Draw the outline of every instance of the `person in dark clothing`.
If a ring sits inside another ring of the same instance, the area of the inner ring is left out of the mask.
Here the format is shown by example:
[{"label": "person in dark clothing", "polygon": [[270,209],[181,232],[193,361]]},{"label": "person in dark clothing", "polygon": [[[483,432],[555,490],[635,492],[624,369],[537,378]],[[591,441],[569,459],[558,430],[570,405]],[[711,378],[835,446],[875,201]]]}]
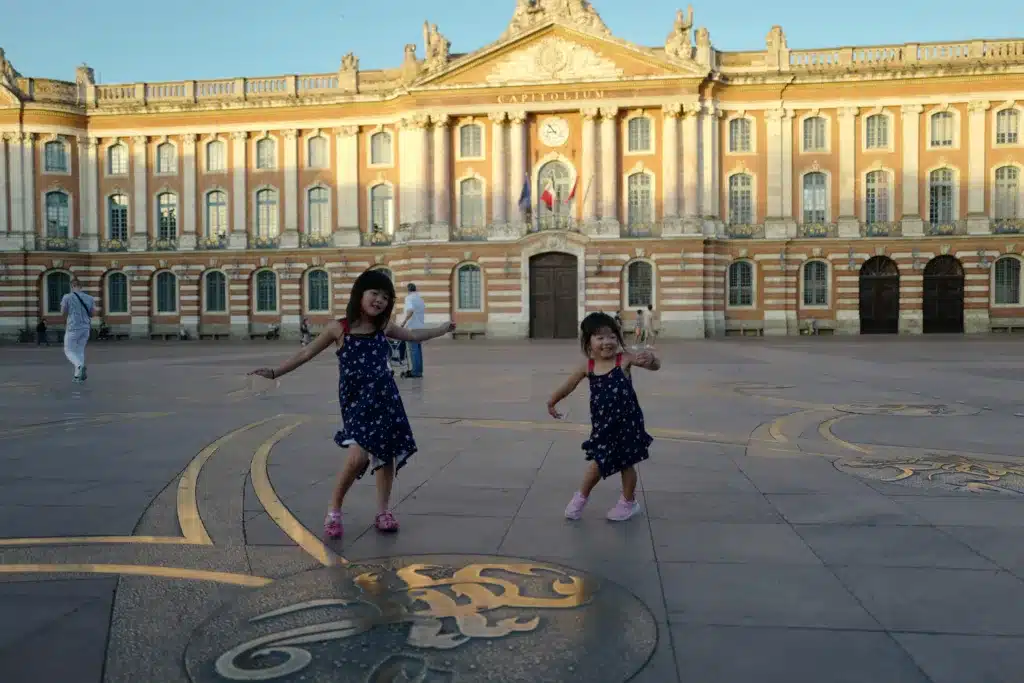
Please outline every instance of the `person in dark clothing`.
[{"label": "person in dark clothing", "polygon": [[47,333],[47,327],[44,320],[40,319],[36,327],[37,346],[44,344],[50,346]]}]

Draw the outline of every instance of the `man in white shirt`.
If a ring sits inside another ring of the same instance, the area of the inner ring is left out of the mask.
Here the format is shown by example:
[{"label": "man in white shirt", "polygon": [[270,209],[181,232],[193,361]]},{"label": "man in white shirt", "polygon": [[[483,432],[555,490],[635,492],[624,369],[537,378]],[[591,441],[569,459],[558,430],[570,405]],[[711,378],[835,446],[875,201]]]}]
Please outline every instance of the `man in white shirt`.
[{"label": "man in white shirt", "polygon": [[[405,318],[402,325],[410,329],[420,329],[425,327],[425,304],[414,283],[409,283],[408,288],[409,293],[405,299],[404,304]],[[417,342],[407,342],[411,366],[410,371],[406,376],[413,378],[422,377],[423,368],[422,345]]]},{"label": "man in white shirt", "polygon": [[651,304],[648,304],[647,309],[642,312],[643,340],[642,340],[645,347],[653,344],[655,339],[655,333],[653,307]]},{"label": "man in white shirt", "polygon": [[95,309],[95,301],[92,296],[82,291],[81,284],[77,277],[73,277],[71,283],[72,290],[61,299],[61,312],[65,318],[64,353],[74,368],[73,382],[83,382],[86,378],[85,351],[91,330],[91,318]]}]

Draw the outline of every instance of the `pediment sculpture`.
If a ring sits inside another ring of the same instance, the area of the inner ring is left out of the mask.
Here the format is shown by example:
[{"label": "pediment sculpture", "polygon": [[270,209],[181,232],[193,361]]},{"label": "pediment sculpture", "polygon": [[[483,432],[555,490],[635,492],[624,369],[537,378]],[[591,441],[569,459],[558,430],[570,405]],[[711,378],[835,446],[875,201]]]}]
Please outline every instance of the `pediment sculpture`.
[{"label": "pediment sculpture", "polygon": [[489,84],[518,83],[621,78],[625,73],[616,63],[587,46],[557,37],[548,37],[514,53],[496,65],[486,79]]},{"label": "pediment sculpture", "polygon": [[524,32],[536,26],[552,21],[557,21],[601,35],[610,35],[610,31],[588,0],[517,0],[517,5],[509,25],[501,38],[504,39]]},{"label": "pediment sculpture", "polygon": [[0,48],[0,83],[12,89],[17,89],[17,80],[21,75],[16,71],[11,63],[6,57],[3,48]]},{"label": "pediment sculpture", "polygon": [[693,48],[691,38],[691,32],[694,21],[693,5],[689,5],[685,16],[682,10],[677,10],[677,15],[673,29],[666,39],[665,48],[666,54],[674,59],[689,60],[693,58]]},{"label": "pediment sculpture", "polygon": [[340,70],[346,72],[351,72],[358,71],[359,65],[359,59],[351,51],[342,57]]},{"label": "pediment sculpture", "polygon": [[429,71],[441,69],[447,66],[450,56],[451,42],[444,35],[440,33],[436,24],[432,25],[425,21],[423,28],[425,52],[425,60],[424,67]]}]

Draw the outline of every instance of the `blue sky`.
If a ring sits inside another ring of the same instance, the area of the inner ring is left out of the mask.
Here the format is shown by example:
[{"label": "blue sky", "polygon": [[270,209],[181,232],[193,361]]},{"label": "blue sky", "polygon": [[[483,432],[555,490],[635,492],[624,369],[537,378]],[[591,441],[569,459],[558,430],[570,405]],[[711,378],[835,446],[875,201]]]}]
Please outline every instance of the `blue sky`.
[{"label": "blue sky", "polygon": [[[429,18],[452,42],[452,52],[469,52],[496,39],[510,19],[516,0],[305,0],[176,0],[167,3],[148,0],[53,0],[32,2],[11,0],[3,10],[0,43],[17,69],[24,75],[74,80],[74,67],[85,60],[95,69],[100,82],[157,81],[320,72],[336,70],[342,54],[352,50],[360,57],[362,69],[398,66],[406,43],[418,43],[422,57],[422,22]],[[768,3],[763,0],[729,0],[725,2],[695,2],[695,25],[708,27],[715,47],[726,50],[763,50],[765,36],[773,24],[783,25],[791,49],[837,46],[991,38],[1024,37],[1024,3],[1019,0],[985,0],[949,4],[950,11],[937,11],[941,4],[892,0],[858,0],[854,3],[818,4],[828,10],[810,10],[816,4],[805,2]],[[616,36],[646,45],[662,44],[673,23],[676,9],[686,0],[645,0],[642,5],[634,0],[593,0],[593,5]]]}]

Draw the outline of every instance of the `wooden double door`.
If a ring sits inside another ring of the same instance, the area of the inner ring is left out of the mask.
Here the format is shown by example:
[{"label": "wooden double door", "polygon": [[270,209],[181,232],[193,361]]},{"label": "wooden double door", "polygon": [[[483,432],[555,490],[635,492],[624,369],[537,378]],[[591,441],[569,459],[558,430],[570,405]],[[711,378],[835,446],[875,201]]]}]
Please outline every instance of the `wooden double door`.
[{"label": "wooden double door", "polygon": [[898,268],[892,260],[884,256],[876,256],[867,261],[861,269],[859,280],[859,306],[860,330],[862,334],[898,334],[899,323],[900,278]]},{"label": "wooden double door", "polygon": [[578,265],[576,256],[562,253],[546,253],[531,257],[529,265],[530,288],[529,295],[530,337],[536,339],[569,339],[578,337]]},{"label": "wooden double door", "polygon": [[954,256],[942,255],[929,262],[925,268],[923,280],[923,332],[927,334],[936,333],[958,334],[964,332],[964,292],[965,276],[961,263]]}]

